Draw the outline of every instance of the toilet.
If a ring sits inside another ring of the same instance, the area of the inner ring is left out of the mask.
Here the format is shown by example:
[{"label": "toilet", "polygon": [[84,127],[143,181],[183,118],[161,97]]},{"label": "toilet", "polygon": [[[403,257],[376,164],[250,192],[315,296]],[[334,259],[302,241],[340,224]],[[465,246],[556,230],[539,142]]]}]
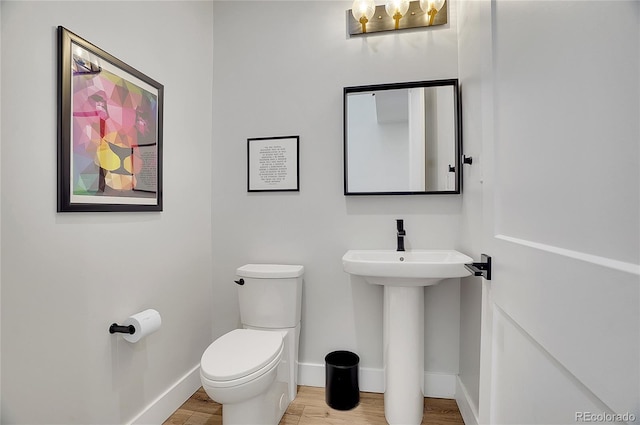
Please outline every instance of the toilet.
[{"label": "toilet", "polygon": [[202,355],[200,372],[202,385],[209,397],[222,405],[222,425],[277,425],[288,406],[297,395],[297,376],[301,310],[302,278],[305,267],[298,265],[248,264],[236,269],[238,295],[242,328],[231,331],[215,340]]}]

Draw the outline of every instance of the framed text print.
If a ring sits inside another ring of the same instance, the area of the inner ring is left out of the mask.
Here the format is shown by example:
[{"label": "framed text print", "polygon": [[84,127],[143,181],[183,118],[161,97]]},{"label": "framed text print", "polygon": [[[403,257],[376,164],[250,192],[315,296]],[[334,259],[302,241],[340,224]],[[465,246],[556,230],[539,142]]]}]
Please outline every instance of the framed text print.
[{"label": "framed text print", "polygon": [[282,136],[278,137],[258,138],[248,139],[248,192],[273,191],[299,191],[299,136]]},{"label": "framed text print", "polygon": [[59,58],[58,75],[58,212],[93,211],[162,211],[162,144],[163,86],[125,63],[62,27],[58,27]]}]

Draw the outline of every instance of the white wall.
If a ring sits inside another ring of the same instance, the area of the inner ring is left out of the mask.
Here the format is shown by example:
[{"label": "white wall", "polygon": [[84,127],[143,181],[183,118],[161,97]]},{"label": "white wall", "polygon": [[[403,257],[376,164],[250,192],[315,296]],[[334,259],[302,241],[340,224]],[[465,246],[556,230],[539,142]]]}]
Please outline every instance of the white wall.
[{"label": "white wall", "polygon": [[[212,3],[203,2],[59,2],[1,2],[2,99],[1,167],[2,283],[2,422],[38,424],[111,424],[128,422],[198,365],[201,354],[211,339],[211,181]],[[56,213],[56,26],[64,26],[165,85],[164,146],[164,213]],[[145,308],[155,308],[162,314],[163,328],[134,346],[107,332],[109,325]]]},{"label": "white wall", "polygon": [[[483,179],[483,169],[486,165],[485,158],[492,153],[486,151],[486,145],[492,140],[493,120],[491,52],[491,1],[463,1],[458,4],[459,20],[458,33],[460,85],[462,97],[463,137],[464,154],[473,158],[473,165],[463,165],[463,194],[461,232],[464,236],[461,242],[461,249],[479,261],[479,255],[487,248],[483,246],[483,237],[489,229],[483,229],[484,210],[490,206],[491,200],[483,199],[482,189]],[[467,424],[477,421],[480,392],[480,334],[482,281],[478,278],[470,277],[461,280],[460,325],[460,357],[459,388],[456,397]]]},{"label": "white wall", "polygon": [[455,110],[456,106],[454,102],[455,97],[450,94],[454,91],[452,87],[440,87],[436,89],[437,133],[437,166],[436,170],[437,178],[437,187],[449,190],[455,190],[454,174],[448,171],[448,165],[455,165],[456,153],[450,141],[455,140],[456,134]]},{"label": "white wall", "polygon": [[[460,237],[461,196],[345,197],[342,191],[342,88],[348,86],[457,77],[456,9],[451,7],[448,27],[347,39],[345,15],[352,1],[284,2],[214,2],[214,50],[213,241],[214,269],[214,335],[221,334],[238,325],[234,269],[248,262],[302,263],[306,269],[304,287],[300,362],[307,364],[324,364],[324,355],[335,349],[355,350],[361,357],[362,368],[382,368],[382,289],[343,273],[340,257],[350,248],[394,248],[396,243],[395,218],[405,218],[407,248],[455,248]],[[300,193],[246,193],[246,138],[278,135],[300,135]],[[426,371],[452,375],[458,373],[459,284],[454,280],[426,289]]]},{"label": "white wall", "polygon": [[408,108],[410,112],[409,117],[409,156],[408,160],[409,166],[409,188],[414,191],[424,191],[427,180],[427,164],[425,158],[426,145],[427,137],[426,139],[425,116],[425,89],[409,89]]},{"label": "white wall", "polygon": [[408,122],[379,122],[378,117],[377,106],[380,99],[380,94],[373,96],[369,93],[364,93],[349,96],[348,101],[349,117],[348,148],[349,192],[382,192],[405,191],[411,187],[410,174],[407,166],[410,149],[409,142],[409,129]]},{"label": "white wall", "polygon": [[[0,328],[0,423],[2,416],[2,386],[1,363],[2,355],[1,357],[2,350],[1,325]],[[1,82],[2,68],[2,56],[1,52],[2,40],[2,8],[0,4],[0,80]],[[1,312],[2,310],[1,305],[2,305],[1,301],[2,285],[1,286],[2,278],[2,263],[1,246],[1,242],[0,244],[0,318],[2,317]],[[1,130],[2,114],[2,106],[0,101],[0,128]],[[0,144],[0,188],[1,186],[1,146]],[[1,217],[2,206],[1,196],[0,197],[0,219]],[[0,99],[2,99],[2,86],[0,83]],[[2,227],[0,224],[0,241],[2,236]],[[0,221],[1,224],[1,218]]]}]

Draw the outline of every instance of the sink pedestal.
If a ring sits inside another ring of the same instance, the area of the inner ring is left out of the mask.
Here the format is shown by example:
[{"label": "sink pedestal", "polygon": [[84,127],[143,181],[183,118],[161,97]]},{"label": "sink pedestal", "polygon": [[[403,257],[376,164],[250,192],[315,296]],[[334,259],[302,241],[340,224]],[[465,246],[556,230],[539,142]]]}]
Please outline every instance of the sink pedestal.
[{"label": "sink pedestal", "polygon": [[422,421],[424,406],[424,286],[418,286],[408,287],[384,285],[383,337],[383,355],[385,380],[384,407],[386,420],[391,425],[419,425]]},{"label": "sink pedestal", "polygon": [[465,264],[472,263],[473,259],[455,250],[412,250],[399,252],[390,250],[349,250],[342,258],[344,271],[350,274],[363,277],[369,284],[384,285],[383,340],[383,355],[385,383],[384,402],[385,417],[390,425],[419,425],[422,421],[424,406],[424,287],[436,284],[445,279],[468,276],[472,274],[465,268]]}]

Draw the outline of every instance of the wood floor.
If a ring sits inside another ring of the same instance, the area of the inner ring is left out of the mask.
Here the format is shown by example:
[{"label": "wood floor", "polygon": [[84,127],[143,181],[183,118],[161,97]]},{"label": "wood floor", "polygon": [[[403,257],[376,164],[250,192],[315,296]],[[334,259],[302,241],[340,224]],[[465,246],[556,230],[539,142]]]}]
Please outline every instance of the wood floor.
[{"label": "wood floor", "polygon": [[[326,406],[324,388],[300,386],[295,400],[290,404],[279,425],[387,425],[384,417],[383,394],[361,392],[359,406],[349,411],[339,411]],[[210,399],[201,387],[197,392],[178,409],[163,425],[222,425],[222,406]],[[463,421],[455,400],[426,398],[422,425],[464,425]]]}]

